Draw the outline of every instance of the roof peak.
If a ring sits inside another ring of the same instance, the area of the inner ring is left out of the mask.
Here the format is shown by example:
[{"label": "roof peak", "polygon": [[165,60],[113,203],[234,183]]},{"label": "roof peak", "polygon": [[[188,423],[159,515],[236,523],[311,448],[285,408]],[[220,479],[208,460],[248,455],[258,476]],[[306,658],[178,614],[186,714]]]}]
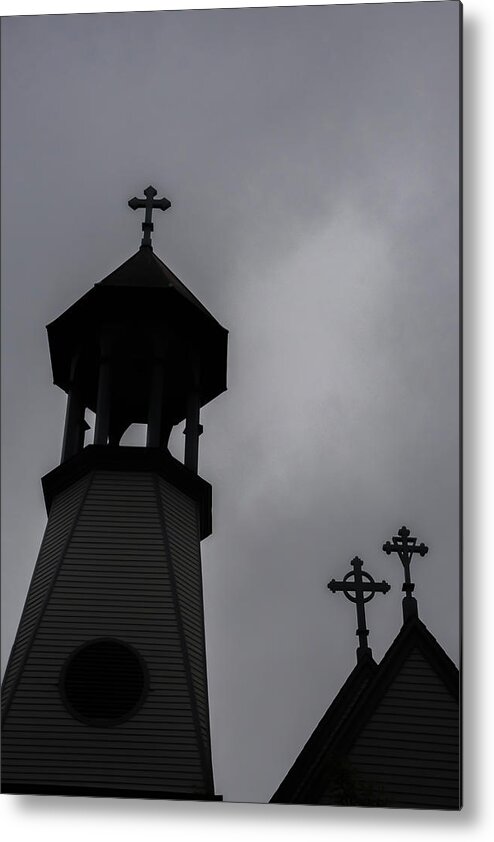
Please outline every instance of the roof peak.
[{"label": "roof peak", "polygon": [[151,246],[142,246],[118,267],[94,286],[111,286],[172,289],[177,292],[205,315],[212,319],[214,318],[199,300],[158,256],[153,250]]}]

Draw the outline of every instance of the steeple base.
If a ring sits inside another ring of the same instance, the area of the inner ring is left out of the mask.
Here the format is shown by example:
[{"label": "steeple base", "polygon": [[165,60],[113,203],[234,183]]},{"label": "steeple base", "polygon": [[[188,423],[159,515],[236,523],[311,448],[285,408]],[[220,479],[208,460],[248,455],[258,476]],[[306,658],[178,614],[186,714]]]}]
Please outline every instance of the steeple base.
[{"label": "steeple base", "polygon": [[2,793],[15,794],[42,795],[59,795],[63,796],[125,798],[133,798],[159,800],[174,800],[181,801],[185,800],[200,801],[223,801],[223,795],[208,795],[170,792],[166,791],[132,790],[126,789],[77,787],[63,786],[56,787],[43,785],[34,786],[30,783],[24,785],[19,783],[11,784],[2,781]]},{"label": "steeple base", "polygon": [[200,536],[207,531],[207,517],[210,512],[210,486],[169,456],[147,448],[89,447],[43,479],[49,519],[2,688],[2,785],[5,792],[215,800],[211,757],[203,611]]}]

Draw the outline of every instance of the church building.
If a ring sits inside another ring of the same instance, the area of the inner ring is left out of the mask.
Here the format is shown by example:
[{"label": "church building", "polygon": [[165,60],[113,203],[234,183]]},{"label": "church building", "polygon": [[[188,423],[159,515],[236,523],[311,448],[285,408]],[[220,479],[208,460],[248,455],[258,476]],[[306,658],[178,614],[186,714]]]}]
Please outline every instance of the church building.
[{"label": "church building", "polygon": [[[131,209],[145,209],[142,243],[137,253],[96,285],[47,327],[54,383],[68,394],[61,463],[42,479],[48,521],[2,687],[2,786],[4,792],[217,800],[212,771],[200,542],[211,533],[212,487],[197,474],[201,407],[226,390],[227,332],[152,250],[153,209],[167,210],[171,203],[149,186],[143,199],[131,199]],[[185,462],[173,458],[167,447],[172,428],[185,420]],[[126,447],[119,442],[132,423],[147,424],[146,447]],[[86,408],[96,413],[93,440],[87,444]]]},{"label": "church building", "polygon": [[[92,288],[47,327],[54,383],[68,395],[60,465],[42,478],[48,521],[2,686],[2,784],[3,792],[212,800],[222,800],[215,790],[212,764],[200,545],[212,530],[212,488],[198,473],[200,409],[226,390],[227,332],[152,250],[153,210],[167,211],[171,203],[148,186],[142,199],[130,199],[129,207],[146,212],[139,251]],[[461,805],[459,690],[459,671],[419,617],[410,570],[413,555],[425,556],[429,550],[403,527],[382,548],[387,555],[397,555],[404,568],[403,626],[379,664],[375,661],[368,640],[365,606],[377,593],[386,596],[391,586],[373,579],[357,556],[342,581],[332,579],[327,588],[355,603],[357,617],[357,663],[274,794],[271,803],[459,809]],[[173,458],[167,446],[173,427],[185,421],[184,461]],[[131,424],[147,425],[144,447],[123,446],[120,441]],[[90,443],[86,411],[94,412],[95,424]]]},{"label": "church building", "polygon": [[419,617],[409,565],[415,552],[423,557],[429,550],[424,544],[418,545],[405,526],[382,549],[388,554],[397,553],[405,572],[402,628],[379,664],[375,662],[368,644],[364,605],[378,592],[385,593],[390,589],[386,582],[376,583],[370,575],[363,572],[361,559],[352,560],[353,570],[340,582],[332,580],[328,586],[332,592],[342,591],[357,607],[359,646],[357,650],[357,664],[317,726],[272,798],[270,803],[370,806],[459,810],[461,806],[459,759],[460,748],[459,681],[458,669]]}]

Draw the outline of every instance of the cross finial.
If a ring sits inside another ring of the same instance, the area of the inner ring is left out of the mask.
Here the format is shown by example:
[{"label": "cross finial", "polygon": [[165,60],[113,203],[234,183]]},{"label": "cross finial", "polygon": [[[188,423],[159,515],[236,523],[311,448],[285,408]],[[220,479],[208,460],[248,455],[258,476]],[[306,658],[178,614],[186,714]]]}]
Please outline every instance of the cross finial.
[{"label": "cross finial", "polygon": [[357,662],[364,657],[372,655],[372,651],[368,645],[367,639],[369,632],[366,626],[365,603],[371,600],[377,592],[386,593],[390,590],[390,586],[386,581],[376,582],[371,575],[362,570],[363,564],[362,560],[356,556],[350,563],[353,570],[346,574],[342,581],[331,580],[328,584],[328,588],[334,593],[340,590],[352,602],[356,604],[357,614],[357,629],[356,634],[359,640],[359,645],[357,649]]},{"label": "cross finial", "polygon": [[392,537],[392,541],[387,540],[383,546],[383,551],[388,555],[394,552],[398,555],[404,567],[405,580],[401,589],[406,593],[403,602],[403,613],[404,621],[414,616],[418,616],[417,604],[416,599],[412,596],[415,586],[410,577],[410,564],[414,554],[418,554],[423,558],[427,553],[429,548],[423,543],[417,545],[417,538],[410,537],[410,531],[406,526],[402,526],[398,531],[397,535]]},{"label": "cross finial", "polygon": [[141,244],[141,248],[146,247],[152,248],[151,239],[151,233],[154,228],[152,221],[152,213],[153,209],[158,208],[165,211],[171,206],[171,202],[167,198],[157,199],[153,199],[157,194],[156,190],[152,185],[144,190],[145,199],[140,199],[134,197],[128,201],[128,205],[134,210],[145,208],[145,219],[142,224],[143,236]]}]

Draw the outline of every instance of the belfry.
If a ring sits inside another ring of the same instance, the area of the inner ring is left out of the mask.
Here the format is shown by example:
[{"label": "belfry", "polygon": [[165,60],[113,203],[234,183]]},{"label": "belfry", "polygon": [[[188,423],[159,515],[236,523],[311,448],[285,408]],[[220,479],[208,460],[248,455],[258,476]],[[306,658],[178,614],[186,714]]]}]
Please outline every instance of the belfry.
[{"label": "belfry", "polygon": [[[170,208],[168,199],[155,200],[156,191],[149,186],[143,199],[130,199],[131,209],[145,208],[142,243],[138,252],[95,286],[47,327],[54,383],[68,394],[61,463],[41,480],[49,518],[2,687],[2,785],[5,792],[108,795],[216,800],[211,755],[200,542],[211,533],[211,486],[197,474],[201,407],[226,390],[227,332],[152,250],[152,210]],[[185,420],[185,462],[172,457],[167,447],[172,428]],[[133,423],[147,424],[146,447],[121,446],[123,432]],[[87,409],[95,414],[94,436],[88,443]]]}]

